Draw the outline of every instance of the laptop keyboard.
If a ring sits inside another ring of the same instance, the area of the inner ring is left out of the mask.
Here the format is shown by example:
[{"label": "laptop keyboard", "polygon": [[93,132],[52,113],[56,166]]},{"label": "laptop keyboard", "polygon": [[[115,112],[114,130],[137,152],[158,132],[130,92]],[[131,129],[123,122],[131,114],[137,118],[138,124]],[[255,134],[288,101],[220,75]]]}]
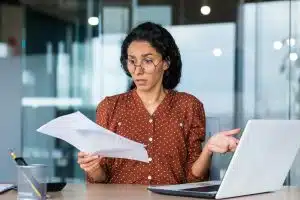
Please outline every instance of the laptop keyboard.
[{"label": "laptop keyboard", "polygon": [[185,191],[201,192],[214,192],[218,191],[218,190],[220,186],[221,185],[212,185],[208,186],[205,186],[193,188],[182,189]]}]

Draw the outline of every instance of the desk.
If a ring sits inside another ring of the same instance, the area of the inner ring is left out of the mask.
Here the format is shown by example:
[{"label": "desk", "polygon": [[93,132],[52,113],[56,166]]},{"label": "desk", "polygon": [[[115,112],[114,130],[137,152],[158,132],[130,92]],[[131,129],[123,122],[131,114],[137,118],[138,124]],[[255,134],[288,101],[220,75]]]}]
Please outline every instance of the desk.
[{"label": "desk", "polygon": [[[71,184],[66,186],[63,191],[56,193],[50,193],[51,199],[78,200],[160,200],[181,199],[189,199],[185,197],[179,197],[162,195],[156,194],[146,190],[146,186],[136,185],[119,185],[101,184],[79,185],[75,185]],[[247,196],[243,197],[235,198],[233,199],[240,200],[300,200],[300,188],[292,187],[284,187],[283,189],[277,192],[258,195]],[[17,191],[10,191],[0,196],[0,200],[16,200]],[[195,198],[188,198],[191,199],[195,199],[200,200]]]}]

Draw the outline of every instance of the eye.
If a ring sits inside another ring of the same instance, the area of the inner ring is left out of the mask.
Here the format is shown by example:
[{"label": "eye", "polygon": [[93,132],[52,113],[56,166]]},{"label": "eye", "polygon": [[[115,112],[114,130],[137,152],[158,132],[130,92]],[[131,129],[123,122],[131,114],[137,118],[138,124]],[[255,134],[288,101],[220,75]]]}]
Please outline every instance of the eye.
[{"label": "eye", "polygon": [[144,62],[146,64],[152,64],[153,63],[151,59],[145,59]]},{"label": "eye", "polygon": [[134,65],[133,64],[135,63],[134,60],[130,59],[127,60],[128,64]]}]

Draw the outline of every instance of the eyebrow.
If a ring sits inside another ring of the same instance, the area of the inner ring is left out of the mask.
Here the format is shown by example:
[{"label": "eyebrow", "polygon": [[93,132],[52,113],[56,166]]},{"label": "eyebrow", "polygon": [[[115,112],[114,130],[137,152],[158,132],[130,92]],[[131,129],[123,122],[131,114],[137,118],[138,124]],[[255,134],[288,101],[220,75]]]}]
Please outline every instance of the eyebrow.
[{"label": "eyebrow", "polygon": [[[152,55],[150,56],[154,56],[154,54],[150,53],[145,53],[147,54],[142,54],[142,57],[146,57]],[[135,58],[135,56],[133,55],[128,55],[128,57],[132,57]]]}]

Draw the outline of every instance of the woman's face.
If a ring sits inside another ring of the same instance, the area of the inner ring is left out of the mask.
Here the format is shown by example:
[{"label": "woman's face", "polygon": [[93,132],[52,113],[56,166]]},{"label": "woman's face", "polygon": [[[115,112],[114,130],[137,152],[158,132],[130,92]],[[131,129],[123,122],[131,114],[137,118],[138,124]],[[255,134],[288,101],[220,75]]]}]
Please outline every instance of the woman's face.
[{"label": "woman's face", "polygon": [[127,61],[127,67],[138,90],[144,91],[148,91],[159,85],[162,85],[164,71],[168,69],[168,65],[166,61],[162,60],[162,56],[146,41],[133,41],[129,46],[127,52],[128,56]]}]

